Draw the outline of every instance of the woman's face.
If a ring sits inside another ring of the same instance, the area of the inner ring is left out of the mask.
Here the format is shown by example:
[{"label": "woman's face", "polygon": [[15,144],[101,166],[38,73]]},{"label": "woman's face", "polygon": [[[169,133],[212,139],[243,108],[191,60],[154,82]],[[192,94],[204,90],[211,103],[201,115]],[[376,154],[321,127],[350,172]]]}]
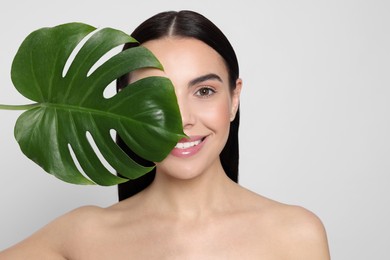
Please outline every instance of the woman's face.
[{"label": "woman's face", "polygon": [[173,177],[183,179],[189,179],[209,171],[221,170],[219,156],[228,138],[230,123],[233,120],[238,107],[241,81],[237,81],[236,89],[232,92],[229,85],[227,68],[221,56],[213,49],[201,41],[191,38],[166,37],[161,39],[149,41],[142,45],[147,48],[157,57],[164,67],[164,71],[153,69],[145,69],[132,73],[132,81],[149,76],[166,76],[173,82],[182,118],[184,133],[190,138],[181,140],[179,142],[166,159],[161,162],[157,163],[157,174],[167,174]]}]

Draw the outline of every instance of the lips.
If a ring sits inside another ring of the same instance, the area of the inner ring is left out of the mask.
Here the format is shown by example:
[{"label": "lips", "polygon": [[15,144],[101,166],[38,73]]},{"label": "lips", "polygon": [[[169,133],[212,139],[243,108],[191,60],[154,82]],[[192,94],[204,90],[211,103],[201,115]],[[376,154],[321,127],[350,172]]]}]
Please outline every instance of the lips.
[{"label": "lips", "polygon": [[203,146],[204,142],[206,138],[205,136],[193,136],[189,138],[184,138],[179,141],[172,151],[171,154],[177,157],[189,157],[195,155]]}]

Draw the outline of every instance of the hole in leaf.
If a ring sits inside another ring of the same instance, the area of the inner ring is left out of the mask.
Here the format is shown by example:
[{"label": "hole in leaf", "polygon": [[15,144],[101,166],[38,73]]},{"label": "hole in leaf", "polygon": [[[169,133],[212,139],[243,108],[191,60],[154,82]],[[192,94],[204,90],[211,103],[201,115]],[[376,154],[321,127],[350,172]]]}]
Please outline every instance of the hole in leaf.
[{"label": "hole in leaf", "polygon": [[116,80],[113,81],[108,85],[107,86],[104,90],[103,93],[103,97],[107,99],[108,99],[116,95],[117,94],[116,91]]},{"label": "hole in leaf", "polygon": [[117,135],[117,131],[114,129],[110,129],[110,135],[113,141],[116,142]]},{"label": "hole in leaf", "polygon": [[92,35],[96,33],[99,29],[96,30],[90,33],[80,41],[71,53],[66,62],[62,73],[62,77],[65,77],[70,67],[70,66],[73,62],[75,57],[82,47],[88,40]]},{"label": "hole in leaf", "polygon": [[93,182],[87,175],[84,171],[79,163],[78,159],[77,158],[71,145],[69,144],[68,143],[68,148],[74,163],[75,163],[75,165],[79,172],[87,179]]},{"label": "hole in leaf", "polygon": [[94,140],[92,135],[87,130],[86,135],[87,139],[89,142],[92,148],[95,152],[97,156],[101,162],[105,167],[107,170],[113,174],[117,173],[116,172],[115,170],[108,162],[104,157],[97,146]]},{"label": "hole in leaf", "polygon": [[124,45],[120,45],[113,48],[106,53],[101,57],[98,60],[90,69],[87,74],[87,76],[91,75],[97,68],[103,64],[112,57],[117,54],[122,50],[123,46]]}]

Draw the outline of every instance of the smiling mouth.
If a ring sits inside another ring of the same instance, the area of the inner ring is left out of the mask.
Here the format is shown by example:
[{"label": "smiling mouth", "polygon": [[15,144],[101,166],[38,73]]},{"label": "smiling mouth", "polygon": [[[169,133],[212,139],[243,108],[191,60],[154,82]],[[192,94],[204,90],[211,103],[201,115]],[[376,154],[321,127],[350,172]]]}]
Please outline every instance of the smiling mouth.
[{"label": "smiling mouth", "polygon": [[175,148],[180,149],[187,149],[198,145],[202,142],[203,142],[206,137],[204,137],[200,139],[195,141],[183,142],[178,142],[175,147]]}]

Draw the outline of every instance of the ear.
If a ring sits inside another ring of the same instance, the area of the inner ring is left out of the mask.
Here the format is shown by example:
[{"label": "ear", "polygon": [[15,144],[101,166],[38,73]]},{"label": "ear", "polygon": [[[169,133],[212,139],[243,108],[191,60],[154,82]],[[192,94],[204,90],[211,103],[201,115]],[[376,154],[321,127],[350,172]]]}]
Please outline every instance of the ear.
[{"label": "ear", "polygon": [[231,114],[230,121],[233,121],[235,117],[239,107],[240,97],[240,95],[242,87],[242,79],[238,78],[236,82],[236,86],[232,93],[232,97]]}]

